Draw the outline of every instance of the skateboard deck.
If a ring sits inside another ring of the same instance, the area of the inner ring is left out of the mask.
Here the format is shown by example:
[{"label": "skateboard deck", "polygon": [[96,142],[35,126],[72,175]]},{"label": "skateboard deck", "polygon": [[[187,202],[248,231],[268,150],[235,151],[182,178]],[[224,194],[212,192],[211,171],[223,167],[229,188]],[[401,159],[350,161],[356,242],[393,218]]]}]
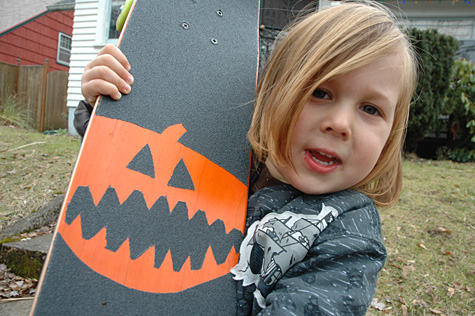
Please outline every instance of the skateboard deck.
[{"label": "skateboard deck", "polygon": [[206,1],[134,0],[119,41],[121,49],[129,59],[135,80],[131,93],[116,101],[103,96],[95,109],[80,151],[35,298],[31,315],[234,315],[236,310],[236,287],[229,270],[237,263],[239,247],[245,227],[250,150],[245,137],[252,114],[258,62],[258,0],[212,0]]}]

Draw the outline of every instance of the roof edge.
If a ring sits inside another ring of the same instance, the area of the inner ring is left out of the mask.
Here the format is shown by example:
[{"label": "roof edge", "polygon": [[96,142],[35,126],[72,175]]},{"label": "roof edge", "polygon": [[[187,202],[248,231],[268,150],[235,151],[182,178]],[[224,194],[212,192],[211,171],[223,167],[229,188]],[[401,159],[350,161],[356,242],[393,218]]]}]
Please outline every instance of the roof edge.
[{"label": "roof edge", "polygon": [[45,15],[49,12],[50,12],[49,10],[45,10],[45,11],[38,14],[20,23],[2,31],[0,31],[0,37],[1,37],[23,26]]},{"label": "roof edge", "polygon": [[67,11],[74,10],[75,4],[75,2],[71,2],[73,3],[65,3],[63,4],[59,3],[50,5],[46,7],[49,11]]}]

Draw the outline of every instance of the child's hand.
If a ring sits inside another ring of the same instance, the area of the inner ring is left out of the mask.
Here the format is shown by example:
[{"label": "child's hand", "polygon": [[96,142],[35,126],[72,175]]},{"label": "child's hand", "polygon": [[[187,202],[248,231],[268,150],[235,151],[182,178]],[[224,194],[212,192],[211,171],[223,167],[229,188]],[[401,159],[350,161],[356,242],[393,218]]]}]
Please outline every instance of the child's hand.
[{"label": "child's hand", "polygon": [[94,106],[95,102],[99,95],[107,95],[115,100],[119,100],[123,94],[128,94],[131,89],[130,85],[135,81],[129,72],[131,67],[125,55],[115,45],[109,44],[104,47],[94,59],[86,65],[84,73],[81,80],[81,90],[83,95],[90,104]]}]

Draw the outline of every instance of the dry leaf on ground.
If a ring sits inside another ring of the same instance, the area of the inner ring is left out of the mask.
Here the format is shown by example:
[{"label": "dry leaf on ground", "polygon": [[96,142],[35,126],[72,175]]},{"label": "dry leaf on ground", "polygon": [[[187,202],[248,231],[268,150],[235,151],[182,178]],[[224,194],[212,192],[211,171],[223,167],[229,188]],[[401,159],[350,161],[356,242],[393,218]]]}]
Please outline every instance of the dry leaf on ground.
[{"label": "dry leaf on ground", "polygon": [[378,301],[378,298],[373,298],[371,304],[371,308],[372,308],[382,311],[385,309],[386,305],[383,303]]},{"label": "dry leaf on ground", "polygon": [[13,273],[12,274],[5,264],[0,264],[0,302],[2,301],[26,297],[32,297],[36,291],[37,281],[36,279],[26,279],[18,276]]}]

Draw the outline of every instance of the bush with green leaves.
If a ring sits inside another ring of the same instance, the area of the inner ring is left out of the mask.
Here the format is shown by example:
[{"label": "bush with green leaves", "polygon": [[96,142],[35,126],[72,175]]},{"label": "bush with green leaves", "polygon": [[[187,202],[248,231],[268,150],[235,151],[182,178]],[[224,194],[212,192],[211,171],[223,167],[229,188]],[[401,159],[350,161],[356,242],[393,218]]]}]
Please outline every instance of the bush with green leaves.
[{"label": "bush with green leaves", "polygon": [[449,117],[448,123],[449,137],[449,148],[448,155],[450,159],[461,162],[475,161],[475,66],[472,61],[468,61],[464,59],[459,59],[455,62],[453,72],[451,78],[451,82],[444,105],[444,111]]},{"label": "bush with green leaves", "polygon": [[445,97],[449,88],[451,73],[453,67],[455,54],[458,48],[458,42],[454,37],[441,34],[435,29],[421,30],[416,28],[412,28],[407,30],[420,61],[418,84],[416,90],[411,108],[406,139],[406,151],[413,152],[417,149],[417,143],[424,138],[427,134],[435,132],[440,128],[438,119],[442,112]]}]

